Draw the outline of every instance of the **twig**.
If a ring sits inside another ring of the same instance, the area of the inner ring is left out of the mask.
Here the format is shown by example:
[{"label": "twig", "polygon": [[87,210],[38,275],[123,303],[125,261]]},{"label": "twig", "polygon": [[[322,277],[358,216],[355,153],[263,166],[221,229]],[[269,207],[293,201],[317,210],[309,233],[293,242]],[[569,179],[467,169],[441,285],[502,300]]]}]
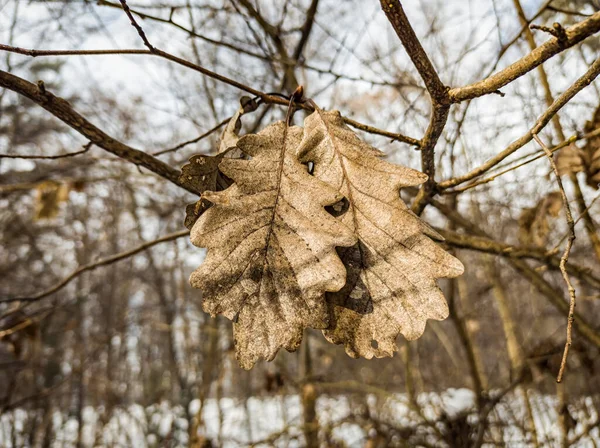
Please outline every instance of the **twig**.
[{"label": "twig", "polygon": [[155,53],[155,48],[151,45],[144,32],[142,28],[137,22],[131,12],[125,0],[119,0],[121,4],[124,11],[130,20],[131,24],[137,31],[139,35],[143,41],[145,46],[152,52]]},{"label": "twig", "polygon": [[587,19],[571,27],[564,30],[566,35],[566,41],[562,42],[556,38],[552,38],[538,47],[530,53],[499,72],[483,80],[467,86],[452,89],[448,92],[452,102],[461,102],[470,99],[480,97],[498,90],[537,67],[555,55],[577,44],[600,30],[600,12],[597,12]]},{"label": "twig", "polygon": [[228,117],[206,132],[202,134],[194,139],[183,142],[174,147],[167,149],[162,150],[152,153],[153,156],[157,156],[172,152],[178,151],[178,150],[183,148],[188,145],[196,143],[203,139],[207,137],[218,130],[230,121],[232,117]]},{"label": "twig", "polygon": [[573,243],[576,238],[575,231],[575,226],[567,196],[559,173],[551,151],[542,141],[536,133],[532,136],[538,144],[542,147],[548,158],[553,171],[554,172],[564,205],[567,224],[569,228],[569,234],[563,255],[560,262],[560,269],[564,280],[567,286],[569,294],[569,308],[566,335],[566,341],[564,350],[557,379],[558,384],[562,381],[566,365],[569,350],[572,343],[572,330],[576,301],[576,294],[567,271],[566,266]]},{"label": "twig", "polygon": [[[444,191],[443,193],[448,195],[461,193],[481,185],[491,182],[499,177],[512,171],[527,165],[546,156],[542,151],[539,155],[536,150],[533,154],[522,156],[508,163],[493,168],[493,170],[500,169],[518,161],[523,160],[522,162],[502,170],[486,178],[478,180],[464,186],[450,190]],[[556,152],[561,149],[577,141],[595,136],[600,134],[600,128],[590,133],[583,135],[575,135],[550,149],[552,153]]]},{"label": "twig", "polygon": [[[296,61],[284,60],[277,58],[272,58],[266,55],[251,51],[237,46],[231,43],[210,38],[198,33],[194,30],[188,28],[177,22],[171,16],[167,19],[152,15],[136,10],[130,8],[131,13],[141,18],[141,19],[154,21],[172,26],[188,34],[188,35],[202,40],[213,45],[222,47],[268,62],[274,62],[283,65],[295,65],[320,74],[330,75],[338,79],[342,79],[357,82],[362,82],[374,85],[386,86],[399,88],[401,87],[422,88],[415,84],[399,82],[384,81],[353,76],[335,72],[330,70],[313,66],[302,61]],[[110,2],[106,0],[97,0],[97,6],[106,6],[114,8],[122,9],[120,4]],[[302,27],[301,31],[306,28]]]},{"label": "twig", "polygon": [[[276,104],[286,106],[288,105],[288,99],[275,95],[262,92],[244,84],[212,71],[184,59],[163,51],[154,47],[154,51],[139,49],[107,50],[46,50],[28,49],[0,44],[0,50],[26,55],[31,57],[54,56],[101,55],[148,55],[160,57],[193,70],[258,97],[267,104]],[[357,128],[369,133],[388,137],[394,140],[410,144],[416,146],[420,145],[419,141],[413,138],[398,133],[394,133],[363,124],[344,117],[344,121],[349,125]],[[299,104],[296,106],[308,110],[312,109],[304,104]],[[4,87],[11,88],[8,86],[0,84]]]},{"label": "twig", "polygon": [[568,39],[566,33],[564,29],[560,23],[555,22],[552,27],[542,26],[544,25],[537,25],[533,24],[528,27],[532,30],[538,30],[546,32],[557,38],[560,42],[564,44]]},{"label": "twig", "polygon": [[49,159],[53,160],[58,159],[72,157],[83,154],[89,151],[94,143],[90,142],[84,145],[84,149],[76,152],[59,155],[52,156],[34,155],[20,155],[0,154],[0,159],[4,158],[19,159]]},{"label": "twig", "polygon": [[[539,261],[543,263],[551,269],[560,270],[560,258],[556,256],[554,251],[547,251],[541,248],[522,246],[515,246],[483,236],[473,235],[468,235],[444,229],[435,228],[445,239],[445,243],[451,247],[470,250],[497,255],[512,259],[530,259]],[[577,277],[594,288],[600,289],[600,278],[594,275],[589,268],[579,265],[573,264],[571,261],[566,268],[569,273]]]},{"label": "twig", "polygon": [[534,135],[539,133],[550,121],[554,115],[578,93],[590,84],[600,73],[600,57],[590,67],[577,81],[555,100],[553,104],[540,116],[532,128],[524,135],[510,145],[505,149],[478,167],[463,175],[455,177],[439,183],[438,188],[445,189],[459,185],[483,174],[495,166],[503,160],[531,141]]},{"label": "twig", "polygon": [[189,234],[189,230],[185,230],[169,234],[155,240],[147,242],[128,251],[122,252],[79,267],[66,277],[51,287],[41,292],[34,295],[21,297],[0,299],[0,303],[18,302],[35,302],[56,292],[61,289],[82,273],[88,271],[122,260],[137,254],[157,244],[164,242],[171,241]]},{"label": "twig", "polygon": [[[553,287],[541,274],[531,267],[523,260],[516,258],[508,257],[507,259],[512,266],[518,271],[542,294],[549,300],[551,304],[561,312],[568,313],[569,306],[564,300],[564,294]],[[449,206],[434,199],[431,204],[449,219],[455,222],[459,226],[473,234],[480,237],[490,238],[488,234],[475,224],[473,220],[464,217],[455,210],[452,210]],[[575,314],[576,316],[574,323],[580,335],[584,336],[587,340],[595,346],[600,348],[600,332],[581,315]]]},{"label": "twig", "polygon": [[412,27],[399,0],[380,0],[381,6],[421,77],[431,98],[432,112],[428,127],[420,145],[422,170],[428,177],[413,204],[412,211],[419,215],[436,191],[434,149],[447,121],[450,105],[449,89],[443,84]]},{"label": "twig", "polygon": [[36,103],[81,134],[97,146],[111,153],[136,165],[141,166],[153,172],[175,184],[195,194],[200,193],[185,185],[179,181],[180,171],[170,166],[158,159],[144,152],[128,146],[116,140],[95,126],[74,110],[70,103],[46,90],[42,93],[36,85],[14,75],[0,70],[0,87],[4,87],[28,98]]},{"label": "twig", "polygon": [[[585,218],[591,208],[600,197],[600,193],[598,193],[590,203],[583,211],[574,222],[574,225],[577,225],[581,220]],[[569,236],[569,232],[567,232],[557,243],[555,247],[558,247]]]}]

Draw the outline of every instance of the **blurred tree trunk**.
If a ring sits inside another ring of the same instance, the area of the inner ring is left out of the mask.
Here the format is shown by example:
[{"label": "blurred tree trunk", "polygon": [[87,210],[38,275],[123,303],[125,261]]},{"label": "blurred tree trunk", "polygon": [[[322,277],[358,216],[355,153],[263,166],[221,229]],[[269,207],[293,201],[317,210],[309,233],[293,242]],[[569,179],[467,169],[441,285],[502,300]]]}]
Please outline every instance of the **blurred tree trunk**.
[{"label": "blurred tree trunk", "polygon": [[303,377],[300,382],[301,386],[301,398],[303,413],[303,428],[306,446],[308,448],[317,448],[319,444],[318,434],[319,430],[319,426],[316,409],[316,403],[318,396],[317,388],[312,379],[313,371],[311,354],[310,349],[310,338],[307,330],[305,332],[301,353],[303,369],[301,369],[303,373]]},{"label": "blurred tree trunk", "polygon": [[[521,345],[518,340],[516,332],[516,324],[509,307],[506,293],[498,270],[494,259],[486,255],[485,260],[487,273],[492,285],[492,290],[493,294],[503,326],[511,372],[510,381],[514,381],[522,375],[527,367],[525,355]],[[526,409],[528,425],[532,435],[532,442],[536,448],[539,446],[538,436],[530,400],[525,386],[519,386],[517,390],[522,399]]]}]

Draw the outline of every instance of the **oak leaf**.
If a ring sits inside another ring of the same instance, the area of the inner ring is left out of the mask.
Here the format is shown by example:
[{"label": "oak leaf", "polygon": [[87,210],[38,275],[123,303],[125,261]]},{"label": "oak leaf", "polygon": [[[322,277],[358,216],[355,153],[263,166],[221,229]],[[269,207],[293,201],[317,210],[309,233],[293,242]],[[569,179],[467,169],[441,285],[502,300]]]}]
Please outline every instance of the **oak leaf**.
[{"label": "oak leaf", "polygon": [[329,322],[324,292],[339,290],[345,284],[346,271],[334,248],[338,246],[350,246],[357,242],[351,230],[326,212],[325,207],[337,202],[343,197],[338,191],[310,175],[296,157],[296,150],[302,137],[302,129],[278,121],[257,134],[249,134],[239,139],[236,146],[246,157],[242,159],[223,158],[218,168],[235,183],[221,192],[205,192],[203,196],[213,204],[195,223],[191,232],[191,243],[208,249],[204,262],[191,276],[190,283],[203,291],[203,309],[212,315],[221,314],[234,321],[234,338],[237,359],[242,367],[249,370],[260,357],[271,361],[282,346],[291,351],[298,349],[305,327],[326,328]]},{"label": "oak leaf", "polygon": [[337,219],[355,233],[359,242],[353,247],[338,250],[348,269],[348,282],[342,290],[327,295],[332,316],[330,327],[324,331],[325,338],[334,343],[345,345],[346,352],[353,357],[392,356],[396,348],[395,339],[400,333],[410,340],[421,337],[428,319],[442,320],[448,316],[448,307],[441,291],[435,282],[437,278],[459,276],[463,271],[463,265],[434,242],[443,238],[406,207],[399,194],[400,188],[422,184],[428,176],[417,171],[382,160],[383,153],[360,140],[345,124],[338,111],[325,112],[317,108],[305,121],[305,134],[298,151],[299,160],[314,163],[314,176],[330,185],[347,198],[349,203],[347,211]]}]

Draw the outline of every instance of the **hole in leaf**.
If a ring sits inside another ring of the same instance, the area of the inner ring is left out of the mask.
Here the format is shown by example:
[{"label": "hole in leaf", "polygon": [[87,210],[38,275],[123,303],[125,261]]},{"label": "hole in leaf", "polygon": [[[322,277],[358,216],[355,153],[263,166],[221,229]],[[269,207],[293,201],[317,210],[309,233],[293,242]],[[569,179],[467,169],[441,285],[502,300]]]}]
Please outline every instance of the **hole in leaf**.
[{"label": "hole in leaf", "polygon": [[312,162],[307,162],[307,171],[310,175],[314,175],[314,163]]},{"label": "hole in leaf", "polygon": [[376,340],[372,340],[371,343],[371,347],[375,349],[378,349],[378,342]]},{"label": "hole in leaf", "polygon": [[350,205],[348,200],[344,197],[339,201],[334,204],[325,207],[325,210],[331,215],[335,217],[338,217],[344,214],[348,210],[349,206]]}]

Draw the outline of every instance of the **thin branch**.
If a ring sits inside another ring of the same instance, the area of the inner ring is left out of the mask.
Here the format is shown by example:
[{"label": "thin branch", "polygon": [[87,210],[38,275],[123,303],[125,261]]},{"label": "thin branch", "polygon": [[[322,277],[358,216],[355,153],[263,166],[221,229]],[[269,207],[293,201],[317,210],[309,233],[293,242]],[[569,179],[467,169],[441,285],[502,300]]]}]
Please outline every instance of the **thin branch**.
[{"label": "thin branch", "polygon": [[[149,50],[135,49],[113,50],[45,50],[27,49],[0,44],[0,50],[21,54],[33,57],[50,56],[102,55],[146,55],[157,56],[194,70],[219,81],[232,86],[249,93],[259,98],[264,102],[268,104],[288,105],[288,100],[279,96],[262,92],[244,84],[219,74],[191,62],[155,48],[154,52]],[[383,130],[344,117],[344,121],[349,125],[365,131],[372,134],[388,137],[395,141],[403,142],[415,146],[420,146],[419,141],[413,138]],[[311,111],[313,110],[305,104],[297,104],[296,106]]]},{"label": "thin branch", "polygon": [[119,0],[121,4],[124,11],[130,20],[132,26],[136,29],[144,44],[150,51],[154,53],[155,49],[148,40],[146,35],[141,26],[137,22],[132,14],[132,13],[127,4],[126,0]]},{"label": "thin branch", "polygon": [[584,13],[577,11],[557,7],[553,6],[549,6],[548,9],[552,11],[561,13],[567,15],[574,15],[584,17],[589,17],[592,15],[590,14]]},{"label": "thin branch", "polygon": [[306,12],[306,17],[304,22],[301,28],[301,36],[292,56],[294,61],[297,63],[302,56],[303,51],[307,43],[311,33],[313,27],[318,6],[320,0],[312,0],[310,5]]},{"label": "thin branch", "polygon": [[188,145],[196,143],[205,138],[209,136],[218,130],[230,121],[232,117],[228,117],[209,130],[197,137],[191,140],[186,141],[179,144],[174,147],[162,150],[152,153],[153,156],[157,156],[172,152],[178,151],[178,150],[183,148]]},{"label": "thin branch", "polygon": [[[523,156],[509,163],[513,163],[522,160],[522,162],[502,170],[486,178],[481,179],[461,187],[450,190],[443,191],[444,194],[458,194],[478,186],[489,183],[501,176],[535,161],[545,157],[545,155],[542,150],[540,155],[535,152],[526,156]],[[575,135],[550,149],[553,154],[563,148],[568,146],[577,141],[594,137],[600,135],[600,128],[588,133]],[[501,166],[495,166],[494,170],[499,169]],[[502,166],[506,166],[509,164],[505,164]],[[584,215],[582,214],[579,219]]]},{"label": "thin branch", "polygon": [[554,115],[578,93],[590,84],[600,73],[600,57],[591,66],[577,81],[555,100],[553,104],[540,116],[533,127],[523,136],[514,142],[504,150],[478,167],[463,175],[440,182],[437,186],[441,189],[445,189],[456,186],[470,180],[483,174],[532,140],[534,135],[539,133],[550,121]]},{"label": "thin branch", "polygon": [[376,128],[356,121],[349,118],[344,117],[344,122],[348,125],[365,132],[373,134],[379,135],[390,138],[392,142],[397,141],[409,144],[418,148],[421,146],[421,142],[414,138],[400,134],[387,131]]},{"label": "thin branch", "polygon": [[435,102],[444,103],[448,103],[448,94],[446,86],[442,83],[434,67],[422,46],[407,17],[399,0],[380,0],[381,6],[391,24],[420,75],[430,95]]},{"label": "thin branch", "polygon": [[[538,271],[533,268],[524,260],[517,258],[507,257],[507,261],[531,283],[541,294],[545,296],[554,307],[561,312],[568,313],[568,305],[564,299],[564,295],[561,291],[557,291]],[[490,236],[475,224],[473,220],[464,217],[455,210],[443,203],[434,199],[431,204],[449,219],[472,234],[481,237],[490,238]],[[583,336],[596,347],[600,347],[600,332],[581,315],[575,313],[574,325],[582,336]]]},{"label": "thin branch", "polygon": [[413,212],[420,214],[436,190],[435,175],[435,164],[434,149],[447,121],[450,104],[448,89],[442,82],[420,42],[409,21],[399,0],[380,0],[381,6],[387,17],[424,82],[431,99],[432,111],[429,125],[421,143],[421,160],[422,170],[428,177],[413,204]]},{"label": "thin branch", "polygon": [[518,41],[525,30],[527,30],[531,22],[537,19],[541,14],[545,12],[553,0],[547,0],[530,19],[526,20],[522,27],[519,31],[509,42],[502,46],[496,59],[496,63],[493,65],[492,72],[493,72],[506,52],[512,45]]},{"label": "thin branch", "polygon": [[600,31],[600,12],[597,12],[585,20],[569,28],[565,29],[566,40],[562,41],[554,37],[538,47],[530,53],[499,72],[483,80],[467,86],[451,89],[449,95],[451,101],[456,103],[486,95],[497,91],[508,84],[532,70],[557,54],[577,44],[592,35]]},{"label": "thin branch", "polygon": [[169,234],[155,240],[144,243],[128,251],[122,252],[79,267],[66,277],[51,287],[34,295],[21,297],[0,299],[0,303],[17,302],[35,302],[56,292],[61,289],[81,274],[87,271],[93,270],[99,267],[108,265],[130,257],[139,253],[151,247],[160,243],[174,240],[189,234],[189,230],[185,230]]},{"label": "thin branch", "polygon": [[[488,237],[473,235],[468,235],[444,229],[435,229],[446,239],[445,243],[454,248],[464,249],[502,256],[507,258],[518,259],[528,259],[540,261],[545,264],[551,269],[560,270],[560,266],[561,260],[555,255],[555,251],[548,251],[542,248],[522,246],[516,246],[495,240]],[[594,275],[589,268],[571,263],[566,268],[569,273],[579,278],[590,286],[600,290],[600,278]]]},{"label": "thin branch", "polygon": [[193,193],[199,194],[179,181],[180,171],[170,166],[158,159],[144,152],[128,146],[116,140],[95,126],[74,110],[69,102],[52,94],[47,90],[9,73],[0,70],[0,86],[25,96],[39,105],[81,134],[97,146],[138,166],[144,167],[175,184]]},{"label": "thin branch", "polygon": [[[415,84],[400,82],[393,82],[370,79],[338,73],[330,70],[310,65],[303,61],[295,61],[283,60],[278,58],[274,59],[268,56],[242,48],[231,43],[210,38],[196,32],[175,21],[172,16],[167,19],[149,14],[136,10],[130,8],[131,13],[141,18],[141,19],[154,21],[172,26],[186,33],[190,36],[200,39],[215,46],[227,48],[233,51],[271,63],[272,62],[284,65],[295,65],[320,74],[330,75],[337,79],[342,79],[351,81],[368,83],[372,85],[378,85],[398,88],[403,87],[422,88]],[[110,2],[106,0],[97,0],[97,6],[106,6],[114,8],[122,9],[120,4]],[[304,30],[304,26],[299,30],[300,31]]]},{"label": "thin branch", "polygon": [[565,210],[566,220],[569,230],[569,234],[563,255],[560,262],[560,269],[568,289],[569,297],[569,307],[565,346],[557,379],[558,384],[562,381],[566,365],[569,350],[572,343],[572,329],[574,318],[574,314],[576,303],[576,294],[567,271],[566,266],[573,243],[576,238],[575,231],[575,225],[566,193],[564,189],[563,183],[551,151],[542,141],[536,133],[533,137],[540,146],[541,146],[549,160],[550,164],[555,175]]},{"label": "thin branch", "polygon": [[0,159],[4,158],[17,159],[48,159],[52,160],[72,157],[83,154],[89,151],[92,147],[92,143],[90,142],[85,145],[83,150],[78,151],[71,153],[64,154],[51,156],[37,155],[18,155],[4,154],[0,154]]}]

